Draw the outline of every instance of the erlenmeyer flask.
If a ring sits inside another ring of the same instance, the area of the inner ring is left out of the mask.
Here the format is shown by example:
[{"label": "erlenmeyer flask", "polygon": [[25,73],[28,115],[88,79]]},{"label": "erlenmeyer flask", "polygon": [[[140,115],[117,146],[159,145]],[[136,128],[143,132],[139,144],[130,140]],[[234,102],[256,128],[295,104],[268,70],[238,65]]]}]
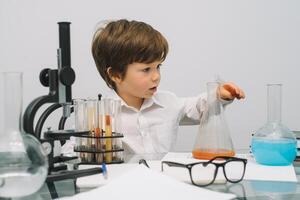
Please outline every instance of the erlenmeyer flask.
[{"label": "erlenmeyer flask", "polygon": [[225,119],[223,106],[218,98],[217,91],[220,83],[214,82],[207,82],[207,105],[208,105],[207,109],[203,114],[200,120],[200,124],[198,133],[192,153],[194,158],[199,159],[211,159],[217,156],[234,156],[235,154],[229,130]]},{"label": "erlenmeyer flask", "polygon": [[293,132],[287,127],[281,123],[281,84],[267,84],[268,94],[268,119],[266,124],[256,132],[252,139],[252,143],[251,145],[253,154],[257,163],[268,165],[288,165],[292,163],[296,156],[297,152],[297,142]]},{"label": "erlenmeyer flask", "polygon": [[40,189],[46,178],[48,170],[48,162],[47,157],[41,145],[37,139],[30,135],[21,132],[22,95],[22,73],[14,72],[10,73],[0,73],[0,95],[1,93],[0,102],[0,122],[1,120],[0,129],[0,197],[16,197],[25,196],[33,193]]}]

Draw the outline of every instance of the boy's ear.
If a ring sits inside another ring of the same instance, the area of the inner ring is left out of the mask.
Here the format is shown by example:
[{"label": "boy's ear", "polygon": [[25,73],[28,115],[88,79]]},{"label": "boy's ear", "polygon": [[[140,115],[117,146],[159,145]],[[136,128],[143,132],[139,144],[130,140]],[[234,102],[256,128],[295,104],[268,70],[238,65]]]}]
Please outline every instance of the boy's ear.
[{"label": "boy's ear", "polygon": [[111,80],[117,83],[120,83],[121,81],[121,77],[119,75],[115,75],[112,73],[112,69],[110,66],[107,70],[107,74],[108,74]]}]

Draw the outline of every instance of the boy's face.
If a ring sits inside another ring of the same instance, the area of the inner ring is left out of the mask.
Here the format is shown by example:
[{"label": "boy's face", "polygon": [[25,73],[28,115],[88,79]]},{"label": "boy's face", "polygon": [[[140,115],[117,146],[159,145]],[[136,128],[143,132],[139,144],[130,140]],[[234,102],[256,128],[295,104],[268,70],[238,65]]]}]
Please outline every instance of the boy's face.
[{"label": "boy's face", "polygon": [[128,100],[132,99],[141,98],[141,99],[146,98],[150,98],[155,93],[160,82],[160,67],[161,63],[160,61],[156,61],[154,62],[149,64],[141,63],[133,63],[128,65],[127,71],[123,79],[119,79],[119,78],[115,80],[116,85],[118,94],[124,99],[128,99]]}]

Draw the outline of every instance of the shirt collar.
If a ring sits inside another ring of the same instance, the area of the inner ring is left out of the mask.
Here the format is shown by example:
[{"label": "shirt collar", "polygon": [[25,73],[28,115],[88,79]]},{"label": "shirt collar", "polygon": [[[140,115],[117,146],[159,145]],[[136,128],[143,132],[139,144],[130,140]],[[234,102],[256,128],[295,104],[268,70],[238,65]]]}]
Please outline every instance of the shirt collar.
[{"label": "shirt collar", "polygon": [[145,99],[142,105],[141,110],[144,110],[150,107],[155,106],[164,107],[161,103],[156,97],[156,95],[155,95],[150,98]]},{"label": "shirt collar", "polygon": [[[142,111],[143,110],[152,106],[156,105],[160,107],[164,107],[164,106],[159,100],[157,97],[157,93],[155,93],[151,98],[145,99],[142,105],[140,110]],[[129,108],[134,108],[132,107],[127,105],[127,103],[113,90],[111,91],[112,95],[112,98],[115,99],[121,100],[121,106],[124,107],[122,106]]]}]

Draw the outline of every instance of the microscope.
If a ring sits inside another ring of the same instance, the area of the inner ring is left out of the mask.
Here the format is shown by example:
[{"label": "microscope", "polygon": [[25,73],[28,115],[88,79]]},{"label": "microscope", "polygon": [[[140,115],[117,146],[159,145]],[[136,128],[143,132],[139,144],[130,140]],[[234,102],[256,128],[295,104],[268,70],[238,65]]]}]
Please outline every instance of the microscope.
[{"label": "microscope", "polygon": [[[83,134],[87,134],[88,131],[82,131],[80,132],[72,130],[64,130],[65,122],[74,110],[72,100],[72,85],[75,80],[75,73],[71,66],[70,31],[70,22],[59,22],[59,47],[57,51],[57,69],[52,69],[46,68],[41,71],[39,77],[40,83],[44,86],[49,88],[49,94],[35,98],[27,107],[23,116],[23,128],[25,132],[34,136],[41,142],[48,156],[49,166],[49,170],[46,182],[50,190],[55,190],[53,182],[66,179],[75,179],[79,177],[100,173],[102,173],[102,169],[100,166],[93,168],[81,170],[73,169],[75,170],[67,170],[67,165],[63,163],[69,161],[76,159],[78,157],[54,156],[54,141],[59,141],[62,145],[73,136],[77,136]],[[42,130],[45,122],[49,115],[59,108],[62,108],[63,112],[58,124],[58,130],[49,130],[45,132],[42,139]],[[50,104],[50,106],[46,108],[34,124],[36,113],[44,104]],[[54,198],[57,196],[51,196]]]}]

